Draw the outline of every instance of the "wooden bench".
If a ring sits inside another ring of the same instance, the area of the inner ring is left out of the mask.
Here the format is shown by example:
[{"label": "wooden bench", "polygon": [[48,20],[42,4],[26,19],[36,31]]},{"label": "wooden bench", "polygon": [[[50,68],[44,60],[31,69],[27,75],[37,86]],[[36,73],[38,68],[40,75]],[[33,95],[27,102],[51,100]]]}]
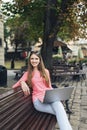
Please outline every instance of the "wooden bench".
[{"label": "wooden bench", "polygon": [[13,79],[17,79],[17,80],[21,78],[24,73],[27,69],[27,66],[23,66],[23,68],[22,66],[20,70],[16,70],[14,71],[15,75],[15,78]]},{"label": "wooden bench", "polygon": [[58,78],[56,77],[70,76],[74,77],[72,78],[77,77],[79,81],[80,79],[81,78],[86,79],[86,73],[82,70],[80,70],[77,68],[63,67],[60,68],[56,66],[55,65],[52,69],[51,76],[53,81],[54,81]]},{"label": "wooden bench", "polygon": [[29,97],[24,97],[22,90],[11,90],[1,95],[0,96],[0,130],[54,130],[56,122],[56,120],[55,116],[50,114],[44,113],[37,111],[34,109],[31,97],[31,95],[27,96]]}]

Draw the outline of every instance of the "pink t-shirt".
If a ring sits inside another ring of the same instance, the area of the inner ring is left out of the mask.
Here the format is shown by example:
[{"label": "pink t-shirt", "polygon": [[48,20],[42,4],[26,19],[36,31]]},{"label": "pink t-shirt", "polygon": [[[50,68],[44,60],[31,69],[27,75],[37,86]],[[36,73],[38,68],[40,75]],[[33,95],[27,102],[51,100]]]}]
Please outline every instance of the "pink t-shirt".
[{"label": "pink t-shirt", "polygon": [[[33,72],[32,83],[32,87],[33,91],[32,94],[32,98],[33,102],[38,99],[39,99],[42,103],[44,99],[45,91],[48,90],[53,89],[51,86],[51,81],[48,88],[47,86],[48,86],[45,80],[43,79],[45,78],[42,78],[39,71],[37,70]],[[14,85],[13,84],[13,88],[15,88],[19,86],[20,86],[20,81],[27,81],[27,78],[28,72],[25,72],[24,74],[18,82]],[[46,68],[46,72],[49,77],[49,72]]]},{"label": "pink t-shirt", "polygon": [[[32,95],[33,101],[37,100],[38,98],[42,103],[44,98],[44,97],[46,89],[47,90],[52,89],[51,85],[50,83],[49,87],[46,86],[48,86],[46,82],[41,76],[39,71],[37,70],[38,71],[34,71],[32,81],[33,91]],[[48,74],[48,71],[47,72]]]}]

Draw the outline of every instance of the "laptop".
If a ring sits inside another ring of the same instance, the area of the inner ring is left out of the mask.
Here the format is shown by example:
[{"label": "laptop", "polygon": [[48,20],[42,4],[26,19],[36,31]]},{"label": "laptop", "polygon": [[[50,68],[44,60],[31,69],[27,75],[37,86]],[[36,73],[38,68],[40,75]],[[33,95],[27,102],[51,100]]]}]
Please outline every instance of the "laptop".
[{"label": "laptop", "polygon": [[57,88],[51,90],[47,90],[45,94],[44,101],[44,103],[51,103],[55,101],[57,101],[68,100],[70,97],[74,88],[73,86],[71,87]]}]

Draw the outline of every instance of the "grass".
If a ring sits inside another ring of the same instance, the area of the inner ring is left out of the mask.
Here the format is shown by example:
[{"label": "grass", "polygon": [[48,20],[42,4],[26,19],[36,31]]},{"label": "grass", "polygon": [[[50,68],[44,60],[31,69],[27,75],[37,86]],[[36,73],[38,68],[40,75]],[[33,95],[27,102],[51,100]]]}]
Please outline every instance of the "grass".
[{"label": "grass", "polygon": [[[17,60],[16,62],[15,60],[14,67],[15,65],[14,69],[19,69],[23,66],[25,66],[25,61],[23,60]],[[9,60],[7,61],[5,61],[5,66],[7,69],[11,69],[11,61]]]}]

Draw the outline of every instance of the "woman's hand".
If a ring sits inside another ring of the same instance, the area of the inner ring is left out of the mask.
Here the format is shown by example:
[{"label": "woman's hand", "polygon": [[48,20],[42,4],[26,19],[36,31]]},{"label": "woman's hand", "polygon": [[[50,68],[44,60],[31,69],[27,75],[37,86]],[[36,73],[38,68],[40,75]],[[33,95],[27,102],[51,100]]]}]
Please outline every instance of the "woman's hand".
[{"label": "woman's hand", "polygon": [[30,94],[30,90],[27,84],[25,83],[27,82],[22,81],[20,82],[21,86],[21,87],[23,91],[25,96],[31,95]]}]

